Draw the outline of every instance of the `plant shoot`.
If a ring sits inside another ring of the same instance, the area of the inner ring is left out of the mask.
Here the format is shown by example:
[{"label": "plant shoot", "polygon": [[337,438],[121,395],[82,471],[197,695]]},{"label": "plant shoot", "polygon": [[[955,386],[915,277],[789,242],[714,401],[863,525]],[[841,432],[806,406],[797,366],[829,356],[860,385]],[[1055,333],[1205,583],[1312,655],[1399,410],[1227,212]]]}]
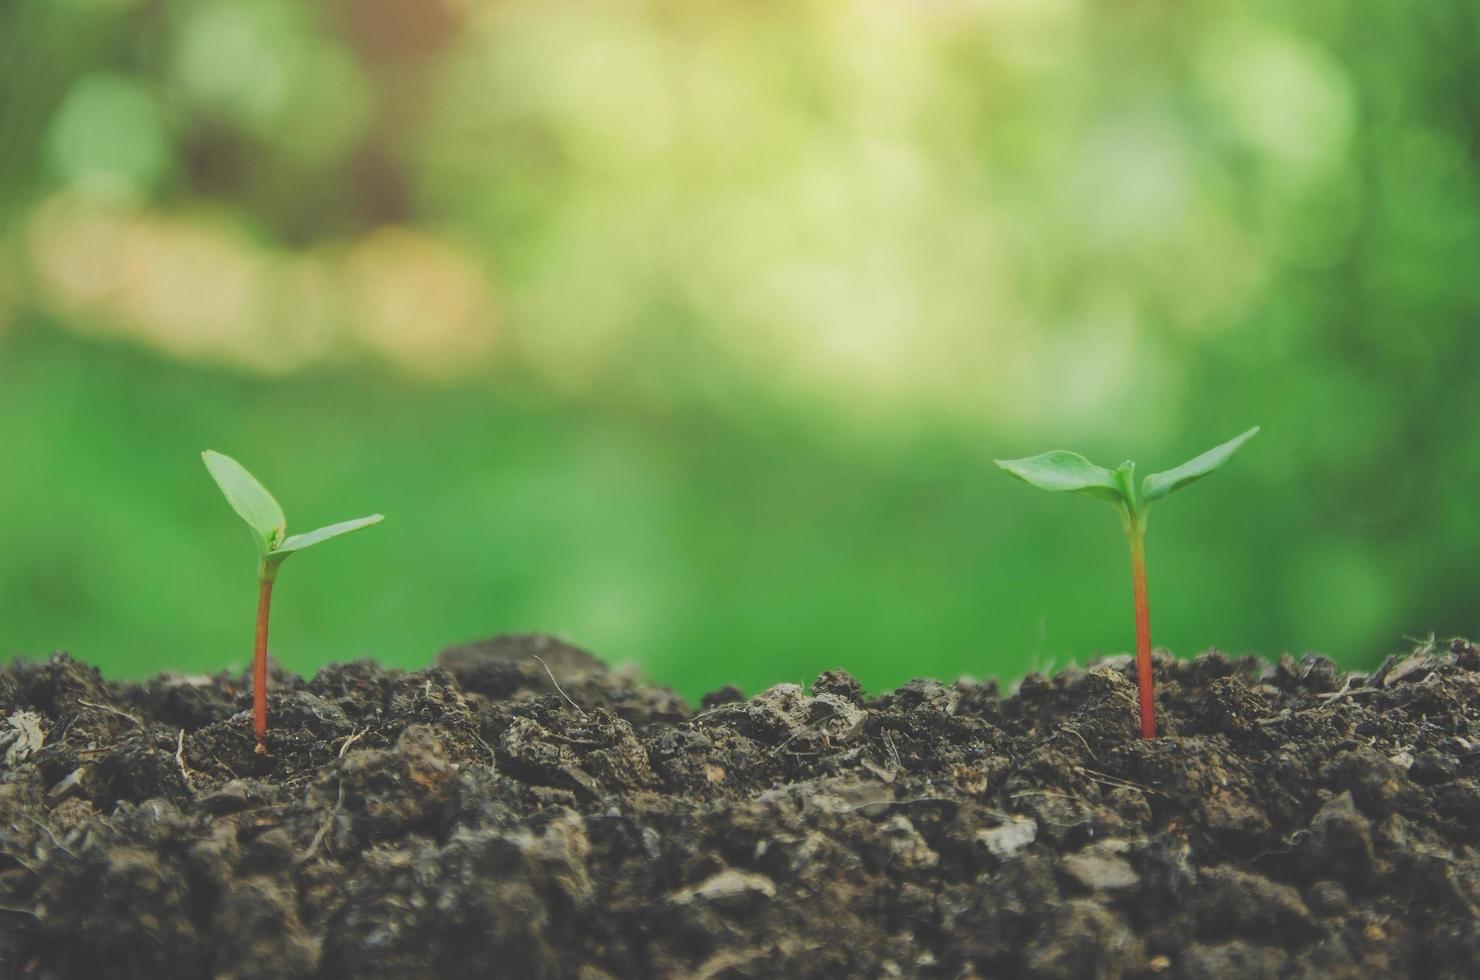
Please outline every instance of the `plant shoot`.
[{"label": "plant shoot", "polygon": [[1076,453],[1058,450],[1020,459],[994,461],[1011,475],[1044,490],[1082,493],[1112,504],[1118,509],[1130,548],[1136,640],[1141,736],[1148,739],[1156,736],[1154,692],[1151,657],[1150,624],[1144,553],[1144,539],[1149,505],[1222,467],[1243,444],[1259,432],[1258,425],[1242,434],[1170,470],[1146,476],[1138,491],[1134,481],[1134,462],[1125,461],[1113,471],[1097,465]]},{"label": "plant shoot", "polygon": [[220,453],[209,450],[201,453],[206,467],[230,505],[250,529],[258,552],[258,578],[259,586],[253,664],[253,728],[259,754],[267,754],[267,640],[272,591],[280,566],[289,556],[335,537],[379,523],[384,517],[378,514],[326,526],[303,534],[287,535],[284,513],[271,493],[237,461]]}]

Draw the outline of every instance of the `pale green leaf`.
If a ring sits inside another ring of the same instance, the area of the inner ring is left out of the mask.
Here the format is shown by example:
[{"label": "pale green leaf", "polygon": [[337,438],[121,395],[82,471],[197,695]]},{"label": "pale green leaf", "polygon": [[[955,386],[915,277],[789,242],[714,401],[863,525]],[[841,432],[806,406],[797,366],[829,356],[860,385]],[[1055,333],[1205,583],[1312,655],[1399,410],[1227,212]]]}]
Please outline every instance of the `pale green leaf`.
[{"label": "pale green leaf", "polygon": [[1236,437],[1168,471],[1148,475],[1142,483],[1142,500],[1148,503],[1161,498],[1211,473],[1226,464],[1239,448],[1261,430],[1256,426]]},{"label": "pale green leaf", "polygon": [[334,524],[301,534],[289,536],[276,550],[275,554],[286,554],[304,550],[335,537],[353,532],[380,523],[384,515],[376,514],[370,516]]},{"label": "pale green leaf", "polygon": [[280,506],[268,490],[237,461],[218,452],[207,450],[202,453],[203,460],[209,472],[233,509],[254,532],[262,553],[268,553],[285,532],[285,518]]},{"label": "pale green leaf", "polygon": [[995,460],[996,464],[1010,474],[1036,487],[1052,491],[1083,493],[1113,503],[1123,503],[1123,498],[1113,471],[1092,463],[1083,456],[1069,451],[1056,450],[1027,458],[1008,460]]}]

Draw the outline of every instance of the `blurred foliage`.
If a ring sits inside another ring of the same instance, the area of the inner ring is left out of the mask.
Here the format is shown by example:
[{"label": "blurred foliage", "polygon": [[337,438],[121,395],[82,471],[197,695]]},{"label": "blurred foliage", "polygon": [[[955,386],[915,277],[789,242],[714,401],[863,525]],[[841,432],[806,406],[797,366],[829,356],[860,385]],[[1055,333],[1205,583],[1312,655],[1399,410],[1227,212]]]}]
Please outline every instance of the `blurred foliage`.
[{"label": "blurred foliage", "polygon": [[1149,560],[1154,638],[1176,650],[1322,650],[1358,666],[1402,645],[1404,633],[1476,632],[1480,418],[1472,388],[1480,357],[1480,14],[1470,2],[1095,3],[1090,0],[560,4],[463,0],[11,0],[0,15],[0,650],[33,654],[64,646],[119,675],[244,663],[250,642],[252,554],[198,465],[205,446],[238,455],[308,524],[344,511],[383,510],[385,527],[285,576],[276,613],[274,654],[296,670],[362,653],[412,667],[447,643],[505,629],[551,629],[695,694],[731,679],[752,687],[844,664],[875,688],[919,674],[1007,674],[1130,646],[1129,572],[1114,526],[1011,484],[989,462],[1061,445],[1158,469],[1257,423],[1265,432],[1233,469],[1158,517]]}]

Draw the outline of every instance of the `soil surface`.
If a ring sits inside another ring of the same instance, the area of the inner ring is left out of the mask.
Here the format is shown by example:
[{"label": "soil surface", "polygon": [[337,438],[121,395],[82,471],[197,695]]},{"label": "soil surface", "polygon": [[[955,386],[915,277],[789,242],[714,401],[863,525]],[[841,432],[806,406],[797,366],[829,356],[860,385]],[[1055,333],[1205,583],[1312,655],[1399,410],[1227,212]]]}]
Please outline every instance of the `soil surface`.
[{"label": "soil surface", "polygon": [[111,683],[65,654],[0,670],[0,957],[8,977],[637,977],[1480,977],[1480,649],[1460,640],[1391,659],[1372,675],[1342,675],[1327,658],[1157,660],[1162,738],[1138,739],[1133,666],[1124,657],[1025,681],[1006,699],[993,683],[916,681],[872,699],[843,671],[821,674],[809,690],[782,684],[747,700],[731,689],[711,694],[699,708],[548,637],[512,636],[446,651],[429,671],[397,672],[364,662],[326,667],[309,680],[277,672],[271,698],[271,758],[254,755],[244,677],[164,675],[142,684]]}]

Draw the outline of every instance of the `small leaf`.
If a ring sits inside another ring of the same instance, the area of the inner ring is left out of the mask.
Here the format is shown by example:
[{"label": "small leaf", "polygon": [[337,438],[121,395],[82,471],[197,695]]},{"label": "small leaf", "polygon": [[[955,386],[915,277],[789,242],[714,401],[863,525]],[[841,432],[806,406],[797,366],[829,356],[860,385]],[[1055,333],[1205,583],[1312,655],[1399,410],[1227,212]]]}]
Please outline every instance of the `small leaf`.
[{"label": "small leaf", "polygon": [[1142,500],[1147,503],[1161,498],[1211,473],[1226,464],[1239,448],[1261,430],[1256,426],[1236,437],[1168,471],[1148,475],[1142,483]]},{"label": "small leaf", "polygon": [[208,450],[202,453],[203,460],[209,472],[234,510],[255,532],[260,550],[265,554],[272,550],[273,545],[285,532],[285,518],[279,505],[267,489],[237,461],[220,453]]},{"label": "small leaf", "polygon": [[997,465],[1012,475],[1032,485],[1046,490],[1084,493],[1112,503],[1123,503],[1123,498],[1113,471],[1092,463],[1080,454],[1062,450],[1055,450],[1031,457],[1009,460],[993,460]]},{"label": "small leaf", "polygon": [[325,526],[309,532],[290,536],[275,550],[274,554],[286,554],[307,549],[335,537],[353,532],[380,523],[384,515],[376,514],[370,516]]}]

